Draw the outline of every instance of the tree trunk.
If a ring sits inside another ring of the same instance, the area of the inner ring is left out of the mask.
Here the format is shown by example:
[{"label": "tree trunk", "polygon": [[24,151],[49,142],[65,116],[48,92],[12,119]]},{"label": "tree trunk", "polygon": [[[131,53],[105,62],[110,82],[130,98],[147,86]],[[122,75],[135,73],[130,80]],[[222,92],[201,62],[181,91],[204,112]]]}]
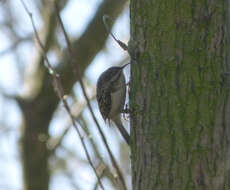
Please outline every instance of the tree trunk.
[{"label": "tree trunk", "polygon": [[133,186],[133,190],[172,189],[179,190],[202,189],[211,190],[230,189],[230,110],[229,87],[230,76],[229,69],[229,35],[228,11],[229,3],[225,0],[178,1],[158,0],[145,1],[139,0],[132,0],[130,5],[131,21],[131,36],[136,45],[132,58],[130,103],[131,101],[131,139]]}]

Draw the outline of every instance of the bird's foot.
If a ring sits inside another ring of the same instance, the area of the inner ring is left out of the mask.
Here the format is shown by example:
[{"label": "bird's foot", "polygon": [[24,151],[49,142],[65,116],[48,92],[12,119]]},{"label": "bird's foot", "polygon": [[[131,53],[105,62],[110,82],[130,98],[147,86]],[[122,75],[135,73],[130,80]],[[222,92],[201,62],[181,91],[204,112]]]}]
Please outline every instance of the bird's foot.
[{"label": "bird's foot", "polygon": [[123,118],[126,120],[130,119],[129,118],[126,114],[129,114],[130,113],[130,109],[128,108],[128,104],[126,104],[124,109],[123,109],[121,113],[123,114]]}]

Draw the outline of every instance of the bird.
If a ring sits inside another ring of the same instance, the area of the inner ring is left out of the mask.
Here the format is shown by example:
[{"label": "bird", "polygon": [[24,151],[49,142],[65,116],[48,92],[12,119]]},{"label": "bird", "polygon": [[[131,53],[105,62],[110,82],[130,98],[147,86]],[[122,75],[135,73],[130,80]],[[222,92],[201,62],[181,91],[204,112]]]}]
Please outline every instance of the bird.
[{"label": "bird", "polygon": [[125,77],[123,73],[123,69],[128,65],[131,63],[128,63],[122,66],[113,66],[106,70],[99,76],[96,87],[96,97],[101,115],[105,121],[108,120],[110,125],[110,120],[112,120],[115,124],[119,130],[121,134],[129,146],[130,141],[130,137],[128,133],[124,127],[121,121],[121,113],[123,112],[125,103],[126,95],[126,84]]}]

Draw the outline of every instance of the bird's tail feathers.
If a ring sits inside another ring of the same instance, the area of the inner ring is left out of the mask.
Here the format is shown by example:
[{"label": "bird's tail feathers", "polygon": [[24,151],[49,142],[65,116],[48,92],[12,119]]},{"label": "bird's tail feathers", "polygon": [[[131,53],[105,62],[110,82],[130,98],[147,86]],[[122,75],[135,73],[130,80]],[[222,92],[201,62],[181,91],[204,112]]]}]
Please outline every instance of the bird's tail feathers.
[{"label": "bird's tail feathers", "polygon": [[118,118],[117,116],[114,120],[113,118],[113,121],[116,125],[117,127],[124,139],[127,143],[129,146],[130,142],[130,137],[127,131],[123,125],[120,118],[120,114]]}]

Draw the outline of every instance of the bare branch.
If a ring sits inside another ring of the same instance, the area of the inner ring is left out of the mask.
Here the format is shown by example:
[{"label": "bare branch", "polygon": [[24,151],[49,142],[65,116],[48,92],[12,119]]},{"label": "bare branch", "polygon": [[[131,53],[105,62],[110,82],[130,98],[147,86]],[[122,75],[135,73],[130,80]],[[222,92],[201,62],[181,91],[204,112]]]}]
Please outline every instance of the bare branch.
[{"label": "bare branch", "polygon": [[123,50],[127,51],[128,50],[128,46],[123,42],[117,39],[109,29],[109,27],[107,21],[107,20],[111,18],[107,15],[104,15],[103,18],[103,22],[105,27],[107,31],[118,44]]},{"label": "bare branch", "polygon": [[47,55],[46,57],[46,52],[44,47],[41,41],[39,36],[34,22],[32,13],[29,10],[25,4],[23,0],[20,0],[26,12],[30,18],[36,38],[41,49],[46,63],[47,68],[48,68],[50,73],[53,78],[53,84],[57,94],[62,103],[63,103],[64,107],[71,118],[72,124],[76,130],[79,137],[89,163],[91,167],[92,167],[95,174],[102,189],[104,189],[103,185],[101,182],[100,177],[97,173],[96,169],[93,164],[86,146],[84,140],[84,139],[80,132],[73,116],[65,98],[63,89],[61,83],[59,74],[53,69],[49,61]]},{"label": "bare branch", "polygon": [[[67,127],[66,125],[65,129],[61,135],[57,138],[53,139],[52,137],[48,140],[48,144],[50,148],[50,153],[53,154],[60,145],[65,136],[68,132],[70,128],[71,122],[72,124],[71,119],[69,122],[68,120]],[[82,113],[85,108],[88,105],[85,102],[81,103],[82,102],[78,102],[74,104],[71,109],[71,112],[75,119],[76,120],[77,120],[82,117]],[[86,134],[89,136],[89,132],[81,125],[81,126]],[[95,97],[95,94],[93,94],[93,96],[89,98],[92,99],[96,98]]]},{"label": "bare branch", "polygon": [[[109,154],[111,160],[114,168],[115,168],[117,173],[123,189],[125,190],[127,189],[125,184],[123,176],[115,159],[111,151],[104,134],[98,122],[94,113],[91,105],[83,83],[79,73],[78,65],[74,64],[73,60],[71,59],[70,62],[74,72],[76,76],[79,81],[85,98],[92,117],[95,123],[103,141]],[[59,9],[57,4],[56,1],[54,2],[58,19],[60,23],[61,27],[63,31],[64,36],[67,43],[68,53],[69,51],[69,57],[72,58],[73,57],[73,53],[71,44],[63,23],[59,13]]]}]

